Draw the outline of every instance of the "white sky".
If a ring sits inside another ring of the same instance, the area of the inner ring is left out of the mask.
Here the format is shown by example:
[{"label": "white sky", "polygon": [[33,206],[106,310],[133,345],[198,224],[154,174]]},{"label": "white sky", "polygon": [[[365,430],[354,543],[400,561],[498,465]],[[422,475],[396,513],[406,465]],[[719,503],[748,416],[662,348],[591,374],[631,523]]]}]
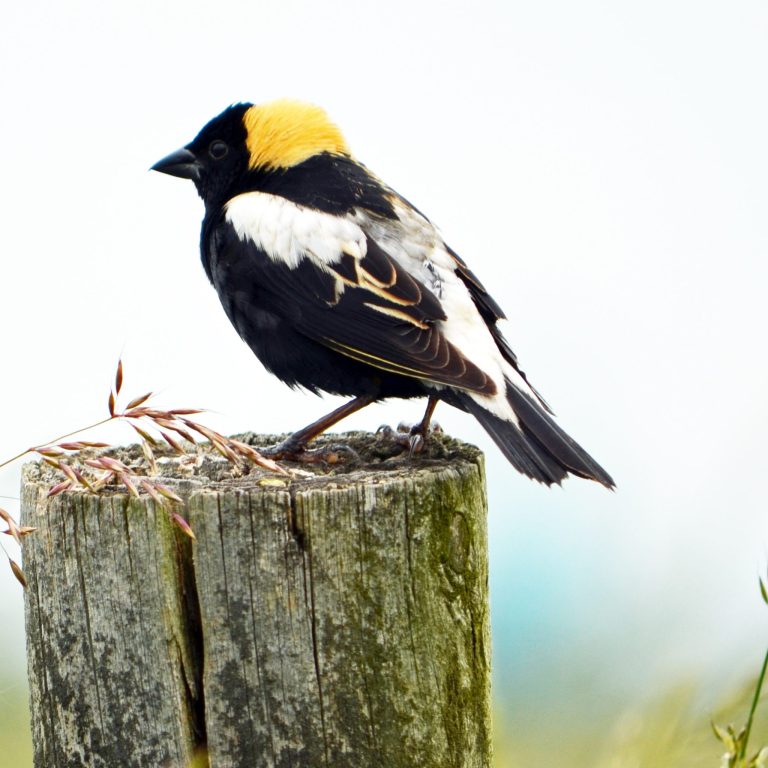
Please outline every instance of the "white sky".
[{"label": "white sky", "polygon": [[[190,140],[204,123],[233,101],[292,96],[318,102],[341,124],[356,155],[433,219],[508,313],[510,339],[531,379],[559,413],[562,424],[610,470],[620,486],[615,494],[579,480],[551,492],[517,476],[471,419],[442,406],[437,418],[447,430],[487,449],[491,512],[491,562],[497,693],[534,687],[542,697],[576,667],[594,691],[632,699],[679,676],[694,674],[712,683],[733,682],[757,666],[768,627],[755,587],[766,560],[766,255],[768,251],[768,6],[763,2],[465,2],[223,2],[43,3],[31,1],[3,5],[0,33],[3,258],[0,264],[0,339],[3,360],[0,457],[101,416],[116,359],[124,352],[129,393],[160,388],[168,405],[201,405],[218,412],[210,422],[223,430],[285,431],[304,425],[331,405],[290,391],[267,375],[230,327],[198,262],[198,236],[202,207],[190,183],[146,172],[151,163]],[[17,666],[23,652],[21,595],[0,567],[2,663]],[[348,420],[349,429],[419,418],[422,404],[389,403]],[[0,493],[15,495],[19,470],[0,473]],[[128,432],[99,434],[128,441]]]}]

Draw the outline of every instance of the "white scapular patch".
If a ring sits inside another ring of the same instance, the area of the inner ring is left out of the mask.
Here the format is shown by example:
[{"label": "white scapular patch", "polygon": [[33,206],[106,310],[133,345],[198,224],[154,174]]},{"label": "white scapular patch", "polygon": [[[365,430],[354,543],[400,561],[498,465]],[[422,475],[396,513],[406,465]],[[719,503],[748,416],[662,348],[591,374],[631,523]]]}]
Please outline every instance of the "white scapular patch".
[{"label": "white scapular patch", "polygon": [[225,205],[226,220],[231,223],[241,240],[249,240],[264,251],[272,260],[293,269],[305,258],[310,258],[321,267],[339,262],[344,252],[361,259],[367,251],[365,235],[359,225],[347,217],[337,216],[298,205],[279,196],[258,192],[248,192],[235,197]]}]

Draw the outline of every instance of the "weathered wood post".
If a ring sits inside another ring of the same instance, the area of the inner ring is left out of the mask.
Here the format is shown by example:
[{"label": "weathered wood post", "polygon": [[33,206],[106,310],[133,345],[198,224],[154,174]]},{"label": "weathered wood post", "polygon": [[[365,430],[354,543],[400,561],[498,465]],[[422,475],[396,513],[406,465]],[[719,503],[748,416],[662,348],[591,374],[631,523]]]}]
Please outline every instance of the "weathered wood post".
[{"label": "weathered wood post", "polygon": [[39,529],[25,540],[26,608],[34,754],[36,768],[146,766],[191,767],[264,766],[270,768],[484,768],[490,764],[489,681],[490,677],[485,496],[482,457],[475,448],[437,437],[431,455],[411,460],[390,460],[287,482],[258,471],[238,478],[210,457],[192,467],[168,461],[162,465],[163,476],[173,476],[197,540],[192,542],[169,523],[168,513],[147,498],[135,499],[119,493],[93,495],[71,493],[45,498],[52,479],[44,466],[27,465],[23,481],[23,523]]}]

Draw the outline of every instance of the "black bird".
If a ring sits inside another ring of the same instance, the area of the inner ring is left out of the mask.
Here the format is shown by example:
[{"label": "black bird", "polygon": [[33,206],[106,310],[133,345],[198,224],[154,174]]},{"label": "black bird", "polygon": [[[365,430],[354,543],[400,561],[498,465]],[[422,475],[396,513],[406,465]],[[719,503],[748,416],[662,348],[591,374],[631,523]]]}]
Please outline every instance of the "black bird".
[{"label": "black bird", "polygon": [[351,401],[289,438],[276,454],[299,455],[310,440],[349,414],[379,399],[429,397],[426,415],[413,433],[417,442],[426,437],[433,409],[440,399],[475,416],[517,470],[547,485],[561,482],[569,473],[613,487],[612,478],[554,422],[548,406],[528,381],[496,323],[505,316],[495,300],[427,218],[353,158],[341,133],[318,106],[282,100],[260,105],[236,104],[209,122],[191,143],[155,164],[152,169],[193,181],[206,206],[200,241],[203,265],[231,322],[266,368],[290,386],[354,397]]}]

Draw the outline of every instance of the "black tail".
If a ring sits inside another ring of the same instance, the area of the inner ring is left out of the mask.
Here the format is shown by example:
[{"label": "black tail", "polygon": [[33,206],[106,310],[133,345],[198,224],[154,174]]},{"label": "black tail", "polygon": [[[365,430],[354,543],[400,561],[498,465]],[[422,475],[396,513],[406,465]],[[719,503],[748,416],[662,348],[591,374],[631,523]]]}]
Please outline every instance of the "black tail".
[{"label": "black tail", "polygon": [[520,427],[497,416],[484,408],[465,392],[453,391],[461,406],[477,418],[510,462],[522,473],[547,485],[558,484],[570,474],[597,481],[611,490],[615,485],[609,474],[553,421],[551,416],[547,413],[530,397],[508,382],[507,387],[508,400],[518,419]]}]

